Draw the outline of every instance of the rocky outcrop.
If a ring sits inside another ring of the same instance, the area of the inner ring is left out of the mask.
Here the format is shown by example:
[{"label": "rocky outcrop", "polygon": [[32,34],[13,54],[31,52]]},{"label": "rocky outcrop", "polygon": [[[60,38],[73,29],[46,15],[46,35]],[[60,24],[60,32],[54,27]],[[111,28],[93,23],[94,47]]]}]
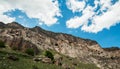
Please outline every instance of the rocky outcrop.
[{"label": "rocky outcrop", "polygon": [[[0,24],[0,40],[3,40],[6,44],[7,45],[11,47],[16,47],[18,50],[25,51],[25,49],[29,48],[33,48],[36,54],[38,53],[40,49],[45,50],[51,49],[57,51],[57,52],[70,57],[75,58],[81,62],[88,63],[93,63],[95,64],[102,69],[120,69],[120,54],[120,50],[115,51],[111,51],[111,52],[101,48],[99,44],[95,41],[72,36],[72,35],[60,33],[55,33],[48,31],[44,30],[41,28],[37,26],[33,28],[26,28],[20,25],[15,22],[7,24],[1,23]],[[57,64],[57,61],[56,62]]]}]

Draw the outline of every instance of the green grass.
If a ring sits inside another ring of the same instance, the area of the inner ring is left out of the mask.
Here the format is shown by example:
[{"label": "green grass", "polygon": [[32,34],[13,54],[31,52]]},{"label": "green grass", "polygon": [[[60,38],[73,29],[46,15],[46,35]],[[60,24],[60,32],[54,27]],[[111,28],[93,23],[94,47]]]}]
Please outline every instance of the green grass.
[{"label": "green grass", "polygon": [[99,69],[98,66],[97,68],[95,64],[89,64],[79,63],[77,67],[75,68],[78,69]]},{"label": "green grass", "polygon": [[46,64],[39,62],[35,63],[37,62],[34,62],[30,59],[21,58],[19,61],[17,61],[5,60],[7,59],[0,61],[0,69],[33,69],[33,67],[34,65],[38,67],[38,69],[59,69],[61,68],[55,65],[50,64]]},{"label": "green grass", "polygon": [[[0,49],[0,69],[64,69],[60,66],[58,66],[54,64],[50,64],[39,62],[34,62],[33,60],[34,56],[30,56],[25,53],[19,52],[20,51],[15,51],[7,47],[8,48],[4,48]],[[100,69],[98,68],[93,64],[88,64],[80,63],[78,60],[77,64],[79,65],[75,66],[74,65],[75,69]],[[76,59],[65,57],[67,56],[61,55],[63,58],[62,63],[65,63],[69,65],[70,66],[72,66],[72,62],[76,60]],[[13,61],[7,58],[10,54],[14,55],[20,59],[16,61]],[[54,51],[50,50],[54,56],[56,53],[58,54],[60,53],[58,53]],[[37,55],[38,56],[41,54]],[[41,55],[43,55],[42,53]]]},{"label": "green grass", "polygon": [[72,66],[74,62],[77,63],[77,66],[73,66],[76,68],[74,69],[101,69],[99,68],[94,64],[87,64],[80,62],[78,62],[80,61],[73,58],[68,57],[70,58],[66,57],[63,58],[63,59],[63,63],[65,63],[71,66]]},{"label": "green grass", "polygon": [[[32,59],[33,57],[27,55],[23,53],[18,52],[20,53],[16,52],[16,53],[12,51],[10,52],[5,51],[5,49],[3,50],[0,49],[0,69],[34,69],[35,65],[38,69],[60,69],[62,68],[53,64],[47,64],[40,62],[34,62]],[[9,60],[8,57],[7,59],[8,54],[11,54],[16,56],[20,59],[16,61]]]}]

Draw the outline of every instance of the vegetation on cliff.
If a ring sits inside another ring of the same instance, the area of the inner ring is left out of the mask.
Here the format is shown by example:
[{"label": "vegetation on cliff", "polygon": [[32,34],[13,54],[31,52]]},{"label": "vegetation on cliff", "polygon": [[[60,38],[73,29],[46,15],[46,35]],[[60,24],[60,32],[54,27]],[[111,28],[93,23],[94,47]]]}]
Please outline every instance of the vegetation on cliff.
[{"label": "vegetation on cliff", "polygon": [[[71,58],[71,59],[62,55],[59,54],[60,55],[62,58],[62,65],[57,65],[54,63],[44,63],[41,61],[37,62],[32,59],[36,57],[37,56],[41,56],[39,55],[45,56],[51,59],[52,60],[54,59],[54,55],[55,54],[57,54],[59,53],[55,52],[56,51],[47,50],[49,51],[42,51],[46,54],[33,55],[33,53],[32,49],[27,50],[26,53],[25,53],[18,51],[11,49],[13,48],[7,47],[3,47],[5,48],[0,48],[0,69],[64,69],[66,67],[70,68],[71,69],[71,68],[78,69],[100,69],[98,68],[93,64],[87,64],[76,62],[75,59]],[[0,45],[3,46],[5,46],[3,41],[2,43],[1,41]],[[54,53],[54,54],[53,55],[53,51]],[[73,62],[74,60],[74,64]],[[71,66],[73,67],[70,67]]]}]

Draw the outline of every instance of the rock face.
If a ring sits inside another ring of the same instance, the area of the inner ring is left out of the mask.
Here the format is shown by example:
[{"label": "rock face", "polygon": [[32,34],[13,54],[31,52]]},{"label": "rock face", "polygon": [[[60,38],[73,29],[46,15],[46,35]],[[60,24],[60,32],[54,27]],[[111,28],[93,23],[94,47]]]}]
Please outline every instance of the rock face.
[{"label": "rock face", "polygon": [[3,40],[6,44],[7,45],[11,47],[15,47],[20,50],[23,51],[28,48],[33,48],[36,54],[39,52],[39,49],[45,50],[50,49],[54,50],[62,54],[73,58],[77,58],[80,61],[86,63],[93,63],[95,64],[102,69],[120,69],[120,49],[118,49],[114,51],[108,51],[104,49],[101,48],[97,42],[92,40],[79,38],[80,37],[75,37],[71,35],[60,33],[55,33],[41,29],[42,28],[35,26],[37,27],[31,28],[26,28],[22,26],[15,22],[7,24],[0,22],[0,40]]}]

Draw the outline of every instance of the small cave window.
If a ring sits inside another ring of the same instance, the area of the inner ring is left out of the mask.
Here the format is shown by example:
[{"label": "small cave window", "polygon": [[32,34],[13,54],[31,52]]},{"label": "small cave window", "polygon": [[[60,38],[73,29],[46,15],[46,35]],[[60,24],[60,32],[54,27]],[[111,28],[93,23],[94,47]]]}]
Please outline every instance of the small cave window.
[{"label": "small cave window", "polygon": [[113,61],[114,57],[113,56],[110,57]]},{"label": "small cave window", "polygon": [[58,46],[57,42],[56,44],[55,42],[55,46]]}]

